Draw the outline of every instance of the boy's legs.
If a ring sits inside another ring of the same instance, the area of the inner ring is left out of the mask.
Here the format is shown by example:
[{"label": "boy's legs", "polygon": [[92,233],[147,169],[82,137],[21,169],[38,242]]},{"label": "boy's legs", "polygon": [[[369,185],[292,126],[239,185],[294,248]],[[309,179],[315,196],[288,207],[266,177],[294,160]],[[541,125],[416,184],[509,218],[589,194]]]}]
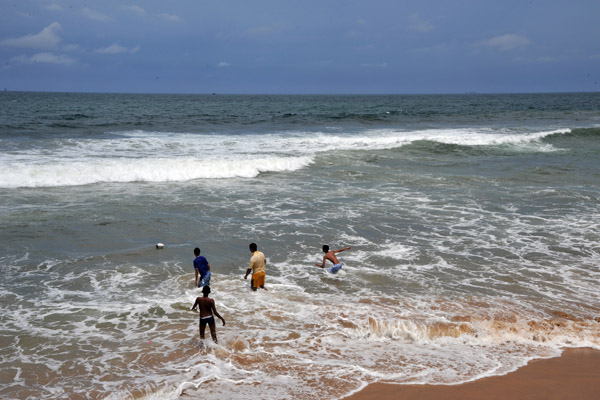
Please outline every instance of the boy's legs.
[{"label": "boy's legs", "polygon": [[265,273],[263,272],[259,272],[259,273],[252,276],[254,283],[254,290],[256,290],[258,288],[265,289]]},{"label": "boy's legs", "polygon": [[263,289],[265,289],[264,284],[265,286],[265,275],[264,271],[259,273],[253,274],[252,277],[251,284],[252,290],[256,291],[259,287]]},{"label": "boy's legs", "polygon": [[198,287],[205,286],[210,286],[211,274],[210,270],[209,272],[208,270],[205,275],[201,278],[199,279],[199,283]]},{"label": "boy's legs", "polygon": [[214,319],[209,323],[209,327],[211,332],[211,336],[214,342],[217,343],[218,343],[216,332],[216,325]]},{"label": "boy's legs", "polygon": [[205,337],[205,332],[206,322],[200,321],[199,328],[200,337],[203,341]]}]

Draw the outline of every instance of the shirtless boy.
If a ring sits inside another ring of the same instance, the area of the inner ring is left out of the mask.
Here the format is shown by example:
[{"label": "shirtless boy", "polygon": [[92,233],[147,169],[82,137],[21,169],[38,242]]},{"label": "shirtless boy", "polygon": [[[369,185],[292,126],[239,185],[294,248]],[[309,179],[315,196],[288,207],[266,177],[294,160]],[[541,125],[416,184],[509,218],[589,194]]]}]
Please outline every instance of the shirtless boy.
[{"label": "shirtless boy", "polygon": [[342,263],[338,259],[335,254],[343,251],[351,249],[351,247],[345,247],[341,249],[335,250],[329,250],[329,245],[323,245],[322,249],[325,254],[323,258],[323,262],[321,264],[317,263],[316,266],[323,268],[325,268],[326,261],[328,260],[332,262],[333,266],[328,269],[329,272],[334,274],[338,272],[342,267]]},{"label": "shirtless boy", "polygon": [[196,312],[196,308],[199,307],[199,328],[200,338],[204,341],[205,333],[205,328],[208,323],[211,332],[211,336],[215,343],[218,343],[216,332],[215,322],[213,314],[222,320],[223,326],[225,326],[225,321],[217,311],[215,305],[214,299],[207,297],[211,290],[209,286],[204,286],[202,290],[203,294],[203,298],[198,296],[191,310]]}]

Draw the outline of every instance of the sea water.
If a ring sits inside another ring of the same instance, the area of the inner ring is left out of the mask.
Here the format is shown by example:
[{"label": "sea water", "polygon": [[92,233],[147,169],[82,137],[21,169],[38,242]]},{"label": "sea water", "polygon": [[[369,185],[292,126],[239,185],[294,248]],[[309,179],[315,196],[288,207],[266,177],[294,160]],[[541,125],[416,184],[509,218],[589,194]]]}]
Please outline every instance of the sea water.
[{"label": "sea water", "polygon": [[[532,359],[557,356],[565,347],[600,347],[600,94],[385,96],[265,96],[89,94],[1,92],[0,97],[0,397],[25,399],[80,398],[191,398],[337,399],[374,382],[455,384],[512,371]],[[193,248],[199,246],[212,267],[211,295],[227,325],[217,322],[218,344],[199,340],[197,314],[189,310],[201,290],[194,287]],[[252,292],[244,277],[253,241],[267,257],[266,291]],[[322,261],[322,245],[353,248],[338,254],[345,266],[335,276],[314,265]]]}]

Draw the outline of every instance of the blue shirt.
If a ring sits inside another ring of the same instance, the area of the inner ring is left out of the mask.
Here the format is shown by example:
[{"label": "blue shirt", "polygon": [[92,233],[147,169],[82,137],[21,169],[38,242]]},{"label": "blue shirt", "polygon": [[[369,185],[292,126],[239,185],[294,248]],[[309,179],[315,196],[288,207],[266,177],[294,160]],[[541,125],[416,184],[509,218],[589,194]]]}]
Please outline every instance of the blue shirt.
[{"label": "blue shirt", "polygon": [[203,256],[199,256],[194,259],[193,264],[195,269],[199,271],[200,277],[201,278],[203,278],[205,274],[209,271],[209,267],[207,259]]}]

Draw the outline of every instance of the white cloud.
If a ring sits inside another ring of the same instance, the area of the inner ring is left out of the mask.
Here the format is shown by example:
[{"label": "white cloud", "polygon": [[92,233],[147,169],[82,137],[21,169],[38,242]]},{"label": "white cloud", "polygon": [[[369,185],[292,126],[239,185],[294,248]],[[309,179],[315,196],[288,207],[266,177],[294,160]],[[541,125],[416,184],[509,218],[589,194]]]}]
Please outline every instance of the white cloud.
[{"label": "white cloud", "polygon": [[543,56],[536,59],[540,62],[542,62],[547,63],[556,61],[555,58],[547,56]]},{"label": "white cloud", "polygon": [[381,63],[377,63],[373,64],[369,63],[365,63],[361,64],[361,67],[374,68],[386,68],[388,67],[388,63],[387,62],[383,62]]},{"label": "white cloud", "polygon": [[86,17],[92,20],[103,22],[105,22],[110,21],[110,17],[106,16],[106,15],[95,10],[90,9],[86,7],[82,9],[82,14]]},{"label": "white cloud", "polygon": [[43,53],[38,53],[30,57],[24,56],[20,56],[11,58],[11,62],[23,64],[33,64],[42,63],[62,65],[70,65],[75,63],[76,61],[68,56],[62,55],[56,55],[52,53],[46,52],[41,52]]},{"label": "white cloud", "polygon": [[44,8],[49,10],[56,11],[63,11],[63,8],[59,5],[55,3],[54,3],[44,6]]},{"label": "white cloud", "polygon": [[117,43],[113,43],[113,44],[104,48],[98,49],[94,51],[95,53],[104,54],[112,54],[131,53],[135,53],[139,51],[140,47],[139,45],[135,47],[131,48],[124,47]]},{"label": "white cloud", "polygon": [[538,57],[524,56],[520,56],[518,57],[514,57],[514,61],[521,63],[531,64],[540,63],[552,63],[556,61],[557,60],[553,57],[543,56]]},{"label": "white cloud", "polygon": [[56,47],[61,40],[58,33],[62,28],[58,22],[54,22],[45,28],[40,33],[27,35],[17,38],[10,38],[4,40],[0,43],[4,46],[28,48],[41,49],[51,49]]},{"label": "white cloud", "polygon": [[69,52],[70,51],[75,51],[80,49],[80,46],[77,44],[70,44],[62,46],[62,50],[65,51]]},{"label": "white cloud", "polygon": [[481,45],[500,49],[505,51],[514,49],[520,47],[526,46],[530,44],[531,40],[524,36],[513,34],[506,34],[502,35],[496,36],[488,40],[485,40],[479,43]]},{"label": "white cloud", "polygon": [[146,15],[146,11],[142,7],[135,5],[131,5],[129,6],[122,6],[123,9],[130,11],[140,16]]},{"label": "white cloud", "polygon": [[440,55],[447,54],[455,50],[456,46],[454,43],[447,43],[443,42],[445,43],[441,43],[431,46],[423,47],[410,50],[411,53],[427,55]]},{"label": "white cloud", "polygon": [[221,68],[226,67],[228,67],[232,65],[231,63],[223,61],[222,61],[217,64],[217,67]]},{"label": "white cloud", "polygon": [[274,31],[273,30],[271,27],[265,26],[259,26],[261,27],[257,27],[249,29],[246,32],[251,35],[259,35],[268,34]]},{"label": "white cloud", "polygon": [[160,13],[162,14],[158,14],[158,16],[168,21],[177,22],[181,21],[181,18],[176,15],[164,13]]},{"label": "white cloud", "polygon": [[245,33],[248,35],[252,36],[256,36],[267,35],[280,32],[284,29],[284,24],[280,23],[270,26],[260,26],[248,29]]},{"label": "white cloud", "polygon": [[424,33],[432,31],[434,27],[430,22],[422,20],[421,19],[418,14],[414,14],[409,18],[411,18],[411,22],[409,26],[410,29],[415,31]]}]

